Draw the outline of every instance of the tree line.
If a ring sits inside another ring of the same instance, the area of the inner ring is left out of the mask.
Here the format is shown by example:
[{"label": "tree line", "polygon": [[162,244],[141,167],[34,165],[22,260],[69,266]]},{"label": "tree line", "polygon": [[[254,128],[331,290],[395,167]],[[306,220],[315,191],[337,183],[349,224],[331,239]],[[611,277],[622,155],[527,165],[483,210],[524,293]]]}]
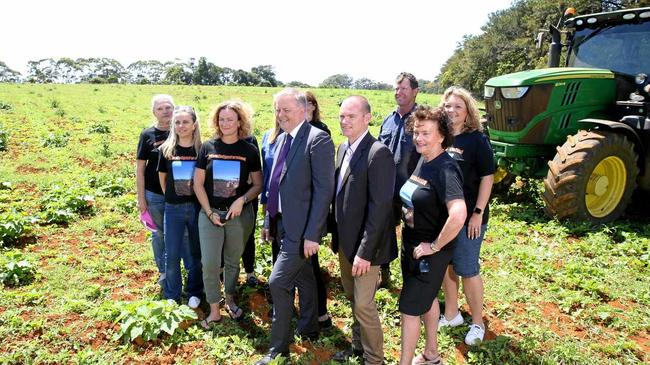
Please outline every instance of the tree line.
[{"label": "tree line", "polygon": [[[70,58],[53,59],[49,58],[28,62],[28,69],[25,75],[9,68],[4,62],[0,61],[0,82],[55,83],[69,84],[74,83],[110,83],[155,84],[210,85],[264,86],[269,87],[283,86],[300,87],[314,87],[301,81],[292,81],[285,84],[277,79],[272,65],[262,65],[254,67],[249,71],[218,66],[201,56],[198,60],[192,58],[187,61],[163,62],[155,60],[138,61],[124,67],[117,60],[109,58],[79,58],[75,60]],[[392,90],[393,85],[364,78],[355,79],[347,74],[336,74],[326,78],[318,86],[322,88],[342,88],[376,90]],[[425,92],[437,92],[432,81],[420,80],[420,91]]]},{"label": "tree line", "polygon": [[507,9],[490,14],[488,22],[482,28],[482,33],[478,35],[466,35],[458,44],[453,54],[445,63],[435,81],[441,91],[452,85],[460,85],[479,95],[483,95],[483,86],[488,79],[495,76],[526,70],[546,67],[549,41],[543,43],[542,48],[536,48],[535,38],[541,29],[549,29],[550,24],[555,25],[568,6],[576,8],[576,15],[580,15],[631,8],[650,6],[650,0],[617,0],[605,1],[583,0],[517,0]]}]

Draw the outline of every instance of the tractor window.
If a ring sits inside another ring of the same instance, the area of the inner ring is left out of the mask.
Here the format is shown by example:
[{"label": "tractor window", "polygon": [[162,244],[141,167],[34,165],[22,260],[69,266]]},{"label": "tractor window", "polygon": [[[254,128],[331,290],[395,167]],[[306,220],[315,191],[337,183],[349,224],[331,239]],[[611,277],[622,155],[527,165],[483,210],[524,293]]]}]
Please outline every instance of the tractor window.
[{"label": "tractor window", "polygon": [[573,44],[569,57],[568,66],[575,67],[603,68],[617,72],[632,75],[642,72],[650,74],[650,22],[635,24],[617,24],[595,29],[585,29],[575,32]]}]

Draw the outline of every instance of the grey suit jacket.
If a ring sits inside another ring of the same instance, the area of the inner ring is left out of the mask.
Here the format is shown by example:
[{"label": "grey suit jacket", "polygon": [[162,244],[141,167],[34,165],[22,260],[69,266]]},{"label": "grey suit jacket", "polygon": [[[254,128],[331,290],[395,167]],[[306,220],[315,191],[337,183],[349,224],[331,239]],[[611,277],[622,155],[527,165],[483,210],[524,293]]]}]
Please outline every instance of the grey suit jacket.
[{"label": "grey suit jacket", "polygon": [[352,264],[355,255],[371,262],[372,266],[390,262],[397,257],[397,249],[392,208],[395,178],[395,165],[390,150],[368,133],[362,140],[352,156],[347,172],[340,170],[344,155],[343,144],[339,148],[337,153],[336,174],[335,182],[340,174],[344,172],[340,192],[333,198],[332,211],[335,218],[332,243],[334,251],[341,250]]},{"label": "grey suit jacket", "polygon": [[[334,145],[329,135],[305,122],[300,128],[290,147],[285,164],[280,176],[280,194],[283,226],[285,233],[281,243],[282,250],[289,253],[302,253],[303,241],[307,239],[312,241],[319,242],[324,234],[331,199],[334,189]],[[282,146],[287,134],[283,133],[276,139],[276,146]]]}]

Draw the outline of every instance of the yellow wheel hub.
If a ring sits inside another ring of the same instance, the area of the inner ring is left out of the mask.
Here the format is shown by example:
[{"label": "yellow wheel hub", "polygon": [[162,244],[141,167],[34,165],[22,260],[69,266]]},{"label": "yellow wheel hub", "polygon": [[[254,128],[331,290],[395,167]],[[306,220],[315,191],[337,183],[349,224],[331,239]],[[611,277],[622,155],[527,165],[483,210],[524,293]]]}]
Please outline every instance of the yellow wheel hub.
[{"label": "yellow wheel hub", "polygon": [[611,156],[602,160],[594,169],[587,183],[585,200],[587,209],[591,215],[597,218],[601,218],[610,214],[618,205],[625,191],[627,174],[626,168],[624,163],[619,157]]},{"label": "yellow wheel hub", "polygon": [[493,183],[496,184],[500,183],[508,174],[507,170],[506,170],[502,167],[498,166],[495,172]]}]

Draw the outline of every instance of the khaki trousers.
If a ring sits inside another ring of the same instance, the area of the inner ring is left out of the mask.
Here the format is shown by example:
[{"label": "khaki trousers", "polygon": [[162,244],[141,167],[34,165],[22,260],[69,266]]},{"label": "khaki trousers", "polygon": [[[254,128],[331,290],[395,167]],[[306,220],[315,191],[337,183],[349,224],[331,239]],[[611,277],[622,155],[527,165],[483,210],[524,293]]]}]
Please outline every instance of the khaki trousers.
[{"label": "khaki trousers", "polygon": [[346,295],[352,304],[353,320],[353,332],[352,345],[354,349],[363,349],[364,353],[364,364],[381,364],[383,361],[383,333],[375,300],[376,287],[380,270],[380,266],[371,266],[369,271],[361,277],[352,277],[352,265],[345,256],[341,250],[339,250],[339,261],[341,272],[341,280]]}]

